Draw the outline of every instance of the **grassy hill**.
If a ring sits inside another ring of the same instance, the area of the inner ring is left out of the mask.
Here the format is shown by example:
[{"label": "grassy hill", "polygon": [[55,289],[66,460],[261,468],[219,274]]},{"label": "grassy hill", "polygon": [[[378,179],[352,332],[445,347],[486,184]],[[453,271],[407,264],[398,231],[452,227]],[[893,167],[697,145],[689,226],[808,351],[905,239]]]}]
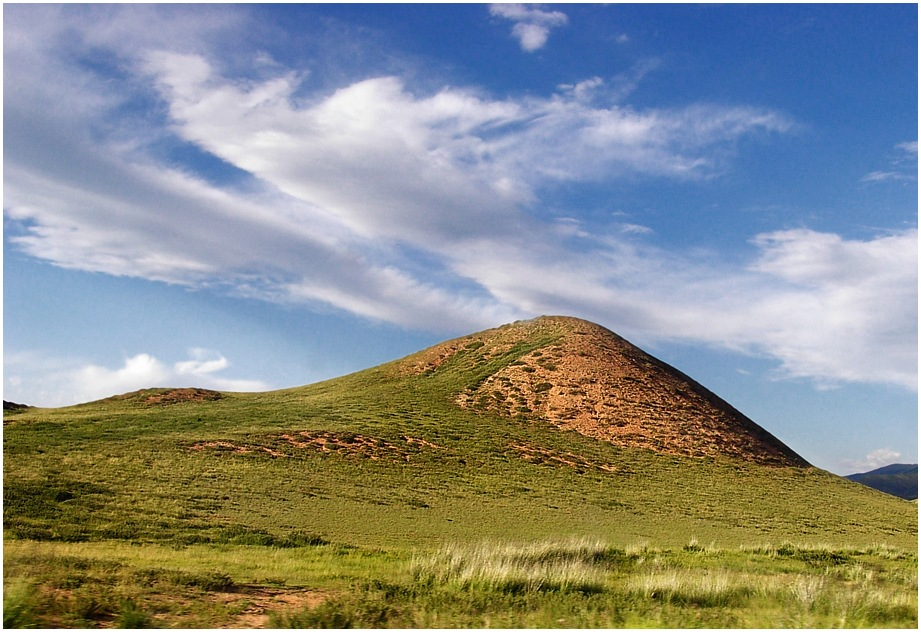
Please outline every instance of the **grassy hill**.
[{"label": "grassy hill", "polygon": [[[612,571],[659,559],[657,569],[717,566],[721,557],[788,561],[794,570],[836,555],[877,570],[877,580],[899,563],[913,565],[916,592],[917,506],[811,467],[786,446],[695,382],[602,329],[575,319],[544,318],[468,336],[379,367],[310,386],[265,393],[219,393],[197,389],[151,389],[63,409],[11,408],[4,415],[4,493],[5,585],[25,587],[10,594],[10,605],[33,604],[22,612],[59,612],[39,623],[61,625],[129,623],[134,607],[141,622],[213,626],[232,615],[215,611],[175,620],[172,600],[160,620],[136,604],[154,599],[138,586],[250,595],[314,595],[299,605],[353,613],[350,623],[370,625],[493,625],[522,604],[501,604],[488,621],[476,617],[434,621],[397,607],[403,618],[368,619],[367,604],[338,603],[338,594],[359,580],[372,601],[410,603],[422,593],[415,583],[430,575],[429,588],[459,581],[420,572],[420,556],[444,555],[445,547],[473,547],[504,542],[525,552],[550,542],[572,559],[571,542],[592,542],[587,559],[609,574],[578,595],[597,600],[606,594]],[[92,575],[108,576],[131,600],[75,614],[50,597],[63,572],[81,587]],[[917,619],[917,597],[900,605],[902,615],[882,619],[890,626]],[[569,625],[618,625],[618,620],[569,617]],[[669,625],[661,608],[637,620]],[[505,595],[547,595],[525,584]],[[295,618],[271,620],[277,625],[317,623]],[[275,560],[257,571],[249,556]],[[403,578],[389,589],[372,583]],[[737,617],[713,625],[746,625]],[[532,625],[565,625],[538,618]],[[269,599],[271,610],[288,602]]]}]

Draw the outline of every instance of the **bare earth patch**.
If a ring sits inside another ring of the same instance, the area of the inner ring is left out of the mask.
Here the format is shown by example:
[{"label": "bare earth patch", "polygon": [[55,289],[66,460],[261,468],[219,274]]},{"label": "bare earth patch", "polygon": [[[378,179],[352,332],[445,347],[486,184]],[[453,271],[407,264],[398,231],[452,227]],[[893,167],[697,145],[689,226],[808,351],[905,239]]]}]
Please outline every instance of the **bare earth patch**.
[{"label": "bare earth patch", "polygon": [[102,401],[133,401],[145,406],[171,405],[187,402],[197,402],[216,401],[221,399],[225,396],[217,391],[199,388],[175,388],[169,389],[158,388],[154,389],[144,389],[107,398]]},{"label": "bare earth patch", "polygon": [[161,393],[152,394],[144,399],[145,405],[165,405],[186,402],[192,402],[215,401],[222,398],[221,393],[205,389],[195,388],[177,388]]},{"label": "bare earth patch", "polygon": [[542,317],[446,342],[407,359],[402,368],[405,373],[435,372],[452,357],[460,353],[475,354],[480,364],[506,352],[519,342],[540,337],[552,340],[485,378],[475,387],[457,395],[456,403],[464,408],[514,417],[544,420],[559,427],[621,446],[647,449],[662,453],[696,457],[727,456],[766,465],[808,467],[808,463],[762,428],[720,398],[678,370],[653,357],[607,329],[580,319],[564,317]]},{"label": "bare earth patch", "polygon": [[252,587],[237,592],[215,593],[208,596],[224,604],[231,610],[240,610],[239,614],[235,615],[232,623],[222,626],[223,629],[256,629],[269,627],[271,613],[279,614],[315,607],[328,598],[328,594],[304,589],[295,589]]},{"label": "bare earth patch", "polygon": [[403,435],[398,442],[351,433],[340,433],[325,431],[298,431],[282,434],[269,440],[270,446],[251,443],[243,443],[224,440],[198,442],[188,447],[193,450],[199,451],[206,450],[244,454],[263,452],[275,457],[292,457],[290,448],[346,456],[358,456],[375,460],[382,459],[410,461],[413,456],[420,453],[420,449],[431,450],[444,450],[445,448],[423,439]]},{"label": "bare earth patch", "polygon": [[597,470],[611,473],[621,471],[621,469],[612,464],[596,463],[570,452],[562,452],[521,444],[514,444],[510,446],[522,459],[535,464],[559,465],[586,470]]}]

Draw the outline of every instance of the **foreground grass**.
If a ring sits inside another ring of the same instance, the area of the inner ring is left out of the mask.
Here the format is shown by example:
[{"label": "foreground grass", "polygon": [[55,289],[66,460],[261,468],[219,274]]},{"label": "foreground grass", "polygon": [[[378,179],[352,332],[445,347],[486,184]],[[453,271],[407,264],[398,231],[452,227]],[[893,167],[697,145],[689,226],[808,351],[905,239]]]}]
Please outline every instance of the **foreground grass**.
[{"label": "foreground grass", "polygon": [[690,542],[680,548],[658,548],[645,545],[618,547],[594,539],[572,540],[447,546],[430,552],[404,549],[370,549],[329,544],[292,548],[198,545],[188,547],[138,546],[113,542],[75,543],[7,541],[4,554],[4,627],[363,627],[537,627],[541,628],[680,627],[846,627],[917,628],[917,554],[884,546],[853,548],[787,544],[724,548]]}]

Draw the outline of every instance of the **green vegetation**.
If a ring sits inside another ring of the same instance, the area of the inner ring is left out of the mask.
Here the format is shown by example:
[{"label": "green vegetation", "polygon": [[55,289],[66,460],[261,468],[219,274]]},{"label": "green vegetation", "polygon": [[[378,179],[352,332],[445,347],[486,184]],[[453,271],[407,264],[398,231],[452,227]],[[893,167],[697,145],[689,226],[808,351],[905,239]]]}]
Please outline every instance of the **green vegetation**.
[{"label": "green vegetation", "polygon": [[710,627],[917,627],[917,555],[888,547],[834,549],[828,546],[764,545],[726,549],[693,543],[674,549],[643,546],[613,547],[595,539],[449,546],[433,551],[363,549],[329,545],[292,550],[249,546],[136,546],[114,542],[86,543],[8,542],[5,558],[4,627],[215,627],[239,625],[281,627]]},{"label": "green vegetation", "polygon": [[917,621],[917,557],[917,521],[917,506],[814,469],[764,467],[728,459],[696,459],[615,447],[525,416],[509,419],[458,407],[454,401],[501,368],[554,343],[550,330],[542,337],[507,345],[499,354],[471,338],[439,366],[408,373],[413,358],[308,387],[256,394],[214,394],[186,401],[164,388],[63,409],[23,409],[4,418],[4,627],[318,626],[551,627],[638,626],[914,626]]}]

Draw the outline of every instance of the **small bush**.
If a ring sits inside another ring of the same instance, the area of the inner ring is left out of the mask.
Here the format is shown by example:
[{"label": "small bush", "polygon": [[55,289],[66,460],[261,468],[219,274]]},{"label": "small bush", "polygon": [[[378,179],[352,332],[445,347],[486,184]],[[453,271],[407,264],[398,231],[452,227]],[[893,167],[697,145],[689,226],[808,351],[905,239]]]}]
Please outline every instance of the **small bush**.
[{"label": "small bush", "polygon": [[150,628],[152,621],[151,615],[142,610],[131,600],[124,600],[121,606],[121,609],[115,621],[115,627],[122,629],[137,629]]}]

